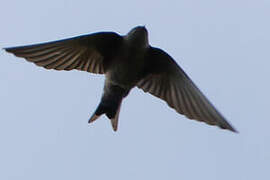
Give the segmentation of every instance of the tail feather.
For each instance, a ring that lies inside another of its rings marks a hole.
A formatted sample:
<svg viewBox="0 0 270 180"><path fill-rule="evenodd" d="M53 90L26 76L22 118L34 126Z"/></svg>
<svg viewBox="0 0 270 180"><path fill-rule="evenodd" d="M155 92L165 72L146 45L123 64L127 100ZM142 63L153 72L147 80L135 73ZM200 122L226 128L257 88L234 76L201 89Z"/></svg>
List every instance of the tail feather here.
<svg viewBox="0 0 270 180"><path fill-rule="evenodd" d="M115 103L116 102L111 102L107 103L103 101L102 100L96 110L90 118L88 122L89 123L91 123L98 119L102 114L104 114L111 120L111 124L114 131L117 131L119 115L120 111L121 104L122 102L122 98L119 102Z"/></svg>
<svg viewBox="0 0 270 180"><path fill-rule="evenodd" d="M122 101L121 101L116 112L115 116L114 117L109 120L111 120L111 124L114 131L117 131L118 126L118 122L120 110Z"/></svg>
<svg viewBox="0 0 270 180"><path fill-rule="evenodd" d="M89 123L91 123L98 119L100 116L99 116L94 113L90 118L88 122Z"/></svg>

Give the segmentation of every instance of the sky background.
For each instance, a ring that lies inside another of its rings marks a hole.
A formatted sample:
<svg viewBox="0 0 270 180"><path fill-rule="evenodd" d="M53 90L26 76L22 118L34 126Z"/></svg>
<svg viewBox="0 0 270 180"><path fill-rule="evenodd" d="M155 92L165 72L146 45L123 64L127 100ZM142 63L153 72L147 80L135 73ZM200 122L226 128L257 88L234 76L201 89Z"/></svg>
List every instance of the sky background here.
<svg viewBox="0 0 270 180"><path fill-rule="evenodd" d="M222 1L208 0L200 1L190 0L160 1L156 0L116 1L73 1L53 0L41 1L1 0L0 13L1 21L0 36L0 48L56 40L99 31L114 31L120 34L126 34L132 27L145 24L149 32L149 39L152 46L159 47L168 52L187 73L217 108L240 133L237 134L198 122L189 120L168 107L165 102L150 95L137 88L133 89L122 105L118 132L113 132L109 120L104 116L91 125L87 124L88 119L99 103L103 88L104 76L79 71L61 72L43 69L5 52L0 50L0 144L0 180L35 180L62 179L66 180L111 179L124 180L151 179L162 180L166 179L177 180L181 179L224 180L232 179L245 180L268 180L270 176L270 142L269 97L270 87L269 81L270 51L270 0L230 0Z"/></svg>

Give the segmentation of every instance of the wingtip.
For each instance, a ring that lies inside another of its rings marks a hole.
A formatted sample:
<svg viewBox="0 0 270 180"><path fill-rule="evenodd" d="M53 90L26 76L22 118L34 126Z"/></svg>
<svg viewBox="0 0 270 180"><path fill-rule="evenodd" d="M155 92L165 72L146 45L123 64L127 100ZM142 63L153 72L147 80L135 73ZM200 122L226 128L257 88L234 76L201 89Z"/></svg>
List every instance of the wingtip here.
<svg viewBox="0 0 270 180"><path fill-rule="evenodd" d="M239 131L235 129L235 128L230 125L229 125L225 127L223 127L221 126L222 129L225 129L238 134L239 132Z"/></svg>
<svg viewBox="0 0 270 180"><path fill-rule="evenodd" d="M11 51L15 49L11 47L6 47L8 48L3 48L1 49L9 53L13 53L15 52Z"/></svg>
<svg viewBox="0 0 270 180"><path fill-rule="evenodd" d="M234 128L230 129L229 130L235 133L239 134L239 131Z"/></svg>

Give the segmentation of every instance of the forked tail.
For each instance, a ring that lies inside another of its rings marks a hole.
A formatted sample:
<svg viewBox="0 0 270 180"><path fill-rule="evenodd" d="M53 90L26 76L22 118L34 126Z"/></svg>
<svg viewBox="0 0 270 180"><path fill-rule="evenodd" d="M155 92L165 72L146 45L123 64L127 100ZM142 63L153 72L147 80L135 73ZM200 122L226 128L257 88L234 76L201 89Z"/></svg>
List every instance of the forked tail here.
<svg viewBox="0 0 270 180"><path fill-rule="evenodd" d="M111 121L112 127L114 131L117 131L118 123L119 114L121 106L122 100L122 99L115 101L115 99L111 100L110 100L103 98L102 99L94 114L91 117L88 122L88 123L92 123L93 122L97 119L103 114L105 114Z"/></svg>

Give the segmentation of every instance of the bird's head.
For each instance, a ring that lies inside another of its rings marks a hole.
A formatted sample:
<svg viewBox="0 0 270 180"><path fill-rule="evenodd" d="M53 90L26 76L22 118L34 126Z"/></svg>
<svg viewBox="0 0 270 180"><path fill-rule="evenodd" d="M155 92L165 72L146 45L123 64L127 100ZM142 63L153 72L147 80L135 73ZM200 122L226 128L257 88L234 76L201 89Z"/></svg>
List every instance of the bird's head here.
<svg viewBox="0 0 270 180"><path fill-rule="evenodd" d="M130 31L129 32L126 36L126 38L130 41L131 41L137 45L143 46L147 46L149 45L148 42L148 32L146 28L144 27L146 26L138 26L134 28Z"/></svg>

